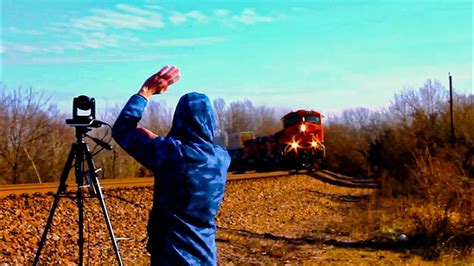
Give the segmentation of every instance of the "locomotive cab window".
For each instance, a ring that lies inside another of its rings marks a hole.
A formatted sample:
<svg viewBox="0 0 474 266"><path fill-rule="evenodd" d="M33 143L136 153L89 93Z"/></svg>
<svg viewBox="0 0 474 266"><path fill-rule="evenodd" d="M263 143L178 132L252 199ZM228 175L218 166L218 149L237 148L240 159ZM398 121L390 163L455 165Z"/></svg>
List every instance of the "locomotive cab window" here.
<svg viewBox="0 0 474 266"><path fill-rule="evenodd" d="M284 124L285 129L286 127L295 125L301 122L303 118L295 116L297 117L289 117L285 119L284 120L283 122Z"/></svg>
<svg viewBox="0 0 474 266"><path fill-rule="evenodd" d="M306 118L305 116L305 121L308 123L321 124L321 120L319 116L307 116Z"/></svg>

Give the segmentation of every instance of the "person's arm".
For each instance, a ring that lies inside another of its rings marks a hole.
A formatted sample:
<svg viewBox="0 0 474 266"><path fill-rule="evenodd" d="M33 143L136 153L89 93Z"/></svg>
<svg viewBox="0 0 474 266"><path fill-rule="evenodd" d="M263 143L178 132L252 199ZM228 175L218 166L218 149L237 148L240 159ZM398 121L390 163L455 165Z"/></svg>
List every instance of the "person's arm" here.
<svg viewBox="0 0 474 266"><path fill-rule="evenodd" d="M137 126L137 130L146 136L150 138L155 138L159 136L157 135L148 129L145 128L140 126Z"/></svg>
<svg viewBox="0 0 474 266"><path fill-rule="evenodd" d="M168 86L180 79L179 70L175 67L169 68L166 66L157 73L147 79L137 94L133 95L126 104L114 124L112 131L112 135L116 142L125 150L139 162L148 168L152 168L154 160L154 151L158 141L163 140L149 130L137 125L141 118L150 97L155 94L160 94L166 91Z"/></svg>

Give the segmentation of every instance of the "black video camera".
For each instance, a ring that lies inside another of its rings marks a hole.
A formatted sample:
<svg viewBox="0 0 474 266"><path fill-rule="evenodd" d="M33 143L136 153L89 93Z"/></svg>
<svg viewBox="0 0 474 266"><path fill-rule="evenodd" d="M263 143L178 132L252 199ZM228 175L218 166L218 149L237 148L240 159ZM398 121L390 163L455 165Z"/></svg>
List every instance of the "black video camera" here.
<svg viewBox="0 0 474 266"><path fill-rule="evenodd" d="M98 128L103 124L98 121L99 120L95 120L95 99L84 95L79 96L74 98L73 103L73 118L65 120L67 125L78 127L94 127Z"/></svg>

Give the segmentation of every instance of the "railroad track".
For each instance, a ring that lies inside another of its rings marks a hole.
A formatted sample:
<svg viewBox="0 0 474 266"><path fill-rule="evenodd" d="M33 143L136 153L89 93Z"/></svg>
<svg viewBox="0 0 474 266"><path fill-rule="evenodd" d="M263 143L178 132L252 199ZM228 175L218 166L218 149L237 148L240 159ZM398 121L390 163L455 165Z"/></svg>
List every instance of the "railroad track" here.
<svg viewBox="0 0 474 266"><path fill-rule="evenodd" d="M59 182L50 182L46 183L18 184L0 185L0 198L2 198L11 195L33 194L38 193L55 193L59 185ZM142 178L134 178L108 179L100 180L101 187L105 189L132 187L140 187L153 186L154 182L154 177L144 177ZM262 173L252 172L242 174L228 173L228 182L234 182L255 179L272 178L284 176L288 176L290 174L286 171L278 171L274 172L266 172ZM77 186L75 182L71 181L75 178L70 178L67 183L67 191L75 191Z"/></svg>
<svg viewBox="0 0 474 266"><path fill-rule="evenodd" d="M323 182L338 186L353 188L363 188L376 189L380 187L380 183L378 181L371 179L360 179L343 175L326 170L319 170L321 171L310 172L307 174Z"/></svg>
<svg viewBox="0 0 474 266"><path fill-rule="evenodd" d="M315 178L323 182L338 186L354 188L370 188L372 189L379 188L380 184L373 180L369 179L357 179L325 170L319 170L321 171L309 172L290 172L286 171L264 172L252 172L240 174L232 173L228 173L228 182L235 182L249 180L280 177L287 176L294 174L306 174ZM16 195L42 193L56 193L59 183L57 182L49 182L51 183L16 184L0 185L0 199L10 195ZM142 178L105 179L100 181L102 188L106 189L117 188L153 186L154 182L153 177L144 177ZM72 180L67 182L67 191L76 191L76 185Z"/></svg>

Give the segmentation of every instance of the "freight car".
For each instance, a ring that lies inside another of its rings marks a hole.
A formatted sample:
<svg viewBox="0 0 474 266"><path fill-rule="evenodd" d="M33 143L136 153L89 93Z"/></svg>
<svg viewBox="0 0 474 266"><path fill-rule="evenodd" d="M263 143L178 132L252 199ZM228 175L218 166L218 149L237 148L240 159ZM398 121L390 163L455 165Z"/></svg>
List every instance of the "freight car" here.
<svg viewBox="0 0 474 266"><path fill-rule="evenodd" d="M252 132L242 132L229 135L227 144L226 146L232 158L230 170L234 171L258 170L256 171L309 168L310 169L317 168L325 156L324 135L324 130L322 120L322 115L318 112L311 110L299 110L286 114L281 118L283 129L270 136L255 137Z"/></svg>

